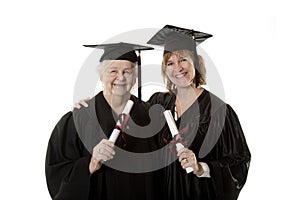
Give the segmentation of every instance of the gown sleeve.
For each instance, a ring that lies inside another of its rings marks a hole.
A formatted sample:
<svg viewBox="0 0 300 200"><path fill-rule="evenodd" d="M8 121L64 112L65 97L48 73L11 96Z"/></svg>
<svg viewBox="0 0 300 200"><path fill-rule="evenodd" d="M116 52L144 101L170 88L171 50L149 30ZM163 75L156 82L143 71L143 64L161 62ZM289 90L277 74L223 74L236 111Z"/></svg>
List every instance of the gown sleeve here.
<svg viewBox="0 0 300 200"><path fill-rule="evenodd" d="M205 161L209 166L211 174L214 184L217 195L217 199L233 200L238 198L238 196L246 181L251 158L250 152L248 148L244 134L238 118L236 114L232 108L228 105L226 105L225 118L223 126L220 123L220 118L219 113L212 117L212 124L216 130L221 127L222 131L218 140L216 144L211 151L207 157L207 160Z"/></svg>
<svg viewBox="0 0 300 200"><path fill-rule="evenodd" d="M71 111L62 117L55 127L53 131L49 140L46 158L45 169L48 189L52 199L61 199L68 200L70 199L87 200L89 195L89 191L90 177L89 168L90 156L86 152L83 156L84 147L77 135L76 129L74 124L73 117Z"/></svg>

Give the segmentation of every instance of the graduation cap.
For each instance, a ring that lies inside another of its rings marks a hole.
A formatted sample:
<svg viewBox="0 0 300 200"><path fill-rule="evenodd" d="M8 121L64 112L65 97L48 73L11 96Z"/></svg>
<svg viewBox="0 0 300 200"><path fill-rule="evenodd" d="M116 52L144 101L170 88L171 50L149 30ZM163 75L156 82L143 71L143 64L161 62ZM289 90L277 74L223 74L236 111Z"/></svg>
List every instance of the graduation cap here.
<svg viewBox="0 0 300 200"><path fill-rule="evenodd" d="M190 29L182 28L170 25L165 25L162 29L157 32L147 43L148 44L163 46L164 48L164 54L180 50L189 50L194 53L194 62L195 70L200 70L199 68L199 64L197 54L196 46L204 41L209 38L213 36L213 35L202 32L196 31L192 29ZM199 83L198 81L199 75L200 77L199 73L196 73L196 87L197 87Z"/></svg>
<svg viewBox="0 0 300 200"><path fill-rule="evenodd" d="M104 52L100 59L100 63L101 62L105 60L126 60L130 61L134 63L137 62L138 64L138 96L141 101L141 59L140 55L142 50L152 50L155 48L140 45L121 42L119 43L102 44L96 45L83 45L84 47L88 47L100 49L104 49Z"/></svg>
<svg viewBox="0 0 300 200"><path fill-rule="evenodd" d="M164 50L165 50L164 54L168 52L172 52L180 50L189 50L193 51L195 50L197 45L201 43L207 39L213 36L213 35L202 32L196 31L192 29L187 29L174 26L170 25L166 25L153 36L147 43L148 44L164 46Z"/></svg>

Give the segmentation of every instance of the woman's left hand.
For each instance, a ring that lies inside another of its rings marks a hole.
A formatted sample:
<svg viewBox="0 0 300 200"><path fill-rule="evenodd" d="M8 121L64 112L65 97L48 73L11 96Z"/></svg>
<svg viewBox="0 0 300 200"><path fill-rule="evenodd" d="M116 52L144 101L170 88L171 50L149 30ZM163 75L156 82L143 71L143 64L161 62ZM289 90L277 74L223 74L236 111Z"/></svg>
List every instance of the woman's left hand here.
<svg viewBox="0 0 300 200"><path fill-rule="evenodd" d="M189 149L185 148L184 148L179 151L178 150L177 156L179 156L179 162L180 162L183 169L187 169L185 168L191 167L193 168L193 172L194 174L199 176L203 174L204 172L202 166L199 164L193 151Z"/></svg>

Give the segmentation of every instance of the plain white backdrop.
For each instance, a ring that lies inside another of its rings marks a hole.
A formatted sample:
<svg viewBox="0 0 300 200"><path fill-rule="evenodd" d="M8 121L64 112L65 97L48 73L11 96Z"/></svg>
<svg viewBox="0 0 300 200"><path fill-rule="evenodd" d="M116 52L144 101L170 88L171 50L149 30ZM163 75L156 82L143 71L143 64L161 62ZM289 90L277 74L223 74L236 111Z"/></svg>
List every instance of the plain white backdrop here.
<svg viewBox="0 0 300 200"><path fill-rule="evenodd" d="M298 74L299 62L299 27L296 2L290 1L239 1L235 0L223 1L126 1L26 1L14 0L0 3L0 80L1 102L0 151L0 199L50 199L45 180L44 165L48 139L55 125L62 115L70 110L73 104L73 94L76 78L82 65L92 50L81 46L85 44L101 43L118 34L136 29L151 28L161 28L166 24L189 28L213 34L215 36L201 45L213 61L222 79L226 102L232 106L239 116L252 156L248 180L240 195L240 200L265 199L299 199L298 189L299 173L299 161L297 153L299 149L299 97L297 88L300 82Z"/></svg>

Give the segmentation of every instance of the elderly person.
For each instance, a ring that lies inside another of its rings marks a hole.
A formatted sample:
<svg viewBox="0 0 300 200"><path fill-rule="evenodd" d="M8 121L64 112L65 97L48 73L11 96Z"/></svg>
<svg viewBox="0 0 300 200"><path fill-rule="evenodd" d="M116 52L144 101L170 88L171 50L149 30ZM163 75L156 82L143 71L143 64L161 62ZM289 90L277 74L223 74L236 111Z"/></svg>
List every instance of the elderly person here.
<svg viewBox="0 0 300 200"><path fill-rule="evenodd" d="M158 136L158 142L159 148L164 149L164 154L162 159L164 168L162 169L163 177L163 192L160 199L185 200L203 199L206 200L230 200L237 199L241 190L246 182L251 156L238 117L230 105L224 102L212 93L208 91L201 86L206 84L206 72L204 61L201 56L197 54L196 45L211 37L212 35L178 27L167 25L148 41L148 44L160 45L164 46L164 52L161 70L168 92L159 92L152 95L148 102L151 105L158 104L164 107L165 110L171 110L180 133L173 139L169 127L165 126L160 132ZM176 143L182 143L186 147L178 151L174 150ZM157 118L164 118L163 113L156 113ZM188 168L192 169L192 173L185 172ZM85 106L85 101L80 103Z"/></svg>
<svg viewBox="0 0 300 200"><path fill-rule="evenodd" d="M154 181L154 174L150 172L148 173L135 173L134 171L122 170L123 165L126 165L126 158L124 158L124 152L142 153L152 151L155 147L155 142L153 137L147 138L140 138L127 134L129 130L134 131L134 125L145 126L151 121L148 115L147 106L136 97L130 94L131 89L136 81L136 64L138 60L135 50L146 50L146 47L124 43L116 43L118 44L98 45L93 46L96 48L104 48L104 52L101 58L99 67L100 77L104 87L102 91L89 101L89 108L77 110L73 112L69 112L62 117L55 127L50 138L47 151L46 162L46 173L47 183L50 194L53 199L91 200L96 199L126 200L139 199L157 199L154 195L159 193L155 190L158 186ZM118 128L122 131L115 143L108 140L109 137L116 125L116 120L120 120L121 124ZM130 113L125 116L121 113L129 99L135 102Z"/></svg>

